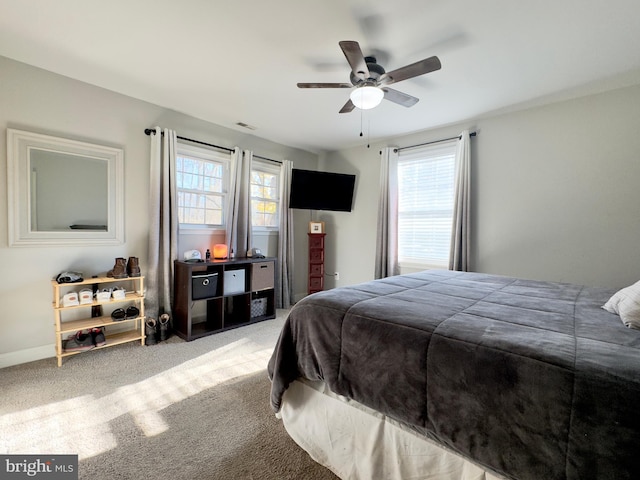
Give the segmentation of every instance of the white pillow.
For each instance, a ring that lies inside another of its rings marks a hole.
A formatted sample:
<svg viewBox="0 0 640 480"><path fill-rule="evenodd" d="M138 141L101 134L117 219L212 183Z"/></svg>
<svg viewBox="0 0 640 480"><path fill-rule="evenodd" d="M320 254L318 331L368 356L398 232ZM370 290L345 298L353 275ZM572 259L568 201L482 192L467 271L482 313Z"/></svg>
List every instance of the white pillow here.
<svg viewBox="0 0 640 480"><path fill-rule="evenodd" d="M640 329L640 280L634 284L628 287L622 289L615 293L606 303L602 308L611 313L618 314L625 325L632 328Z"/></svg>

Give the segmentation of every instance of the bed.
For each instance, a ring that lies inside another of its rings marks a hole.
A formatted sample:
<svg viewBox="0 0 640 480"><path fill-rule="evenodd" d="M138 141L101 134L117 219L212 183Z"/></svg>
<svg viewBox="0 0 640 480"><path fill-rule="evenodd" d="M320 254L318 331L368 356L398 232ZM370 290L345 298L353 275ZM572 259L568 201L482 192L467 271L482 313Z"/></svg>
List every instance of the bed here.
<svg viewBox="0 0 640 480"><path fill-rule="evenodd" d="M625 327L619 316L602 309L615 291L569 284L526 280L487 274L430 270L418 273L398 276L312 294L292 307L267 368L272 382L271 407L282 416L292 437L316 459L342 478L509 479L521 480L636 479L640 466L640 331Z"/></svg>

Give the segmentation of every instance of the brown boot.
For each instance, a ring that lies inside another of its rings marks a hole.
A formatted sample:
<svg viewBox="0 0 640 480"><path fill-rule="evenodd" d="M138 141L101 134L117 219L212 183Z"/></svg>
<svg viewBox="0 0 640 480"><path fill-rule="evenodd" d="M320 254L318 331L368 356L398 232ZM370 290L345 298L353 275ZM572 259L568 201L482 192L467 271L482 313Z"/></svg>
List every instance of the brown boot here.
<svg viewBox="0 0 640 480"><path fill-rule="evenodd" d="M115 258L115 264L113 269L107 272L107 277L120 278L127 278L128 276L126 270L126 258Z"/></svg>
<svg viewBox="0 0 640 480"><path fill-rule="evenodd" d="M137 257L129 257L127 264L126 270L127 272L130 277L138 277L142 274L141 273L139 265L139 261Z"/></svg>

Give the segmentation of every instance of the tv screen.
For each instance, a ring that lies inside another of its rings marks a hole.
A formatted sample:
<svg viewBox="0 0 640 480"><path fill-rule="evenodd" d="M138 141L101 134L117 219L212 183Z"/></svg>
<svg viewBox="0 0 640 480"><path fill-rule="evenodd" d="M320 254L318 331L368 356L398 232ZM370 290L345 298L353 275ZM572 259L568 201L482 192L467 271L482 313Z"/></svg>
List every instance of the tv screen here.
<svg viewBox="0 0 640 480"><path fill-rule="evenodd" d="M297 169L293 169L292 174L290 200L289 208L316 210L325 210L350 212L352 208L353 197L355 182L355 175Z"/></svg>

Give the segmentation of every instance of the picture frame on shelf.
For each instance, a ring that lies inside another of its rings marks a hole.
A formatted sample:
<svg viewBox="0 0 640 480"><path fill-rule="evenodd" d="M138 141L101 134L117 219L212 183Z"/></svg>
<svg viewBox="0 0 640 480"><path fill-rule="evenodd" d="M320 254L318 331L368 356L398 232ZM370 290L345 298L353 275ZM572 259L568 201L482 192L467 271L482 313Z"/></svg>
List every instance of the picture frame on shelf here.
<svg viewBox="0 0 640 480"><path fill-rule="evenodd" d="M313 222L309 222L309 233L316 234L320 234L325 233L325 229L324 222L317 222L311 221Z"/></svg>

